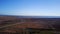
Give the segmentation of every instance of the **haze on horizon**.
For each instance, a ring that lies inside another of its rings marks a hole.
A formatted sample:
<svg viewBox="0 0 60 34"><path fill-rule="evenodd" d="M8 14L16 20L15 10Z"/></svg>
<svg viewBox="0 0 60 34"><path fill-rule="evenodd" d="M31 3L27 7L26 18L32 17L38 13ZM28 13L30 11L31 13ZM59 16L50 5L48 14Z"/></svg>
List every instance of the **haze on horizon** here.
<svg viewBox="0 0 60 34"><path fill-rule="evenodd" d="M18 15L31 16L60 16L60 0L0 0L0 14L3 15Z"/></svg>

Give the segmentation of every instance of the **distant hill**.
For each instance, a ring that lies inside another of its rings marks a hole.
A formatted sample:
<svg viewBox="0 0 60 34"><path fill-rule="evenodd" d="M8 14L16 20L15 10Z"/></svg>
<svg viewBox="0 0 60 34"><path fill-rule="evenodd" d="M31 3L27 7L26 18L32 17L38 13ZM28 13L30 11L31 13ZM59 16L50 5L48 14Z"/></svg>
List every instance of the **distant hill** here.
<svg viewBox="0 0 60 34"><path fill-rule="evenodd" d="M1 16L10 16L14 17L25 18L60 18L60 16L28 16L16 15L0 15Z"/></svg>

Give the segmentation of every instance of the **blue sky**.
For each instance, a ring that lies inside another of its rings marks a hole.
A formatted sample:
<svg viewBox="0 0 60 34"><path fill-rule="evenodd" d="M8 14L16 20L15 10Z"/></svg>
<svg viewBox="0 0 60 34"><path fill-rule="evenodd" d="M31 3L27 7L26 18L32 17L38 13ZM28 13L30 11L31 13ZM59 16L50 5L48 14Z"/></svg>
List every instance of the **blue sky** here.
<svg viewBox="0 0 60 34"><path fill-rule="evenodd" d="M60 16L60 0L0 0L0 14L9 15L18 15L31 16Z"/></svg>

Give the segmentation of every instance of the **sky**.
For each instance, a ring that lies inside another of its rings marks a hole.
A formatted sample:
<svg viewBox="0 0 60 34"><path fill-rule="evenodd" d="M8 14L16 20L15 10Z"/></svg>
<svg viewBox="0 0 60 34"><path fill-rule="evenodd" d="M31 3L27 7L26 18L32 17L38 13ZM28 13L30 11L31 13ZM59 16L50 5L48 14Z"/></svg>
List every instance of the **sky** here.
<svg viewBox="0 0 60 34"><path fill-rule="evenodd" d="M30 16L60 16L60 0L0 0L0 15L17 15Z"/></svg>

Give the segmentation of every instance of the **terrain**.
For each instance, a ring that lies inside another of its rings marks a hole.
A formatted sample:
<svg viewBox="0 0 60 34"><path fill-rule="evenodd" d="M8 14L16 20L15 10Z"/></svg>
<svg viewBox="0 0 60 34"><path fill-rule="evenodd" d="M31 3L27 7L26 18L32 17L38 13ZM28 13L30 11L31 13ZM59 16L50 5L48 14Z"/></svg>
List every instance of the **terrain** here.
<svg viewBox="0 0 60 34"><path fill-rule="evenodd" d="M43 30L47 30L56 31L60 31L60 18L46 18L48 17L43 18L39 16L39 18L33 17L29 16L31 17L27 16L29 17L25 16L0 16L0 32L7 32L14 33L18 32L18 33L28 30L26 29L30 30L28 29L34 30L35 29L36 30L40 30L38 31ZM32 27L33 29L31 29Z"/></svg>

